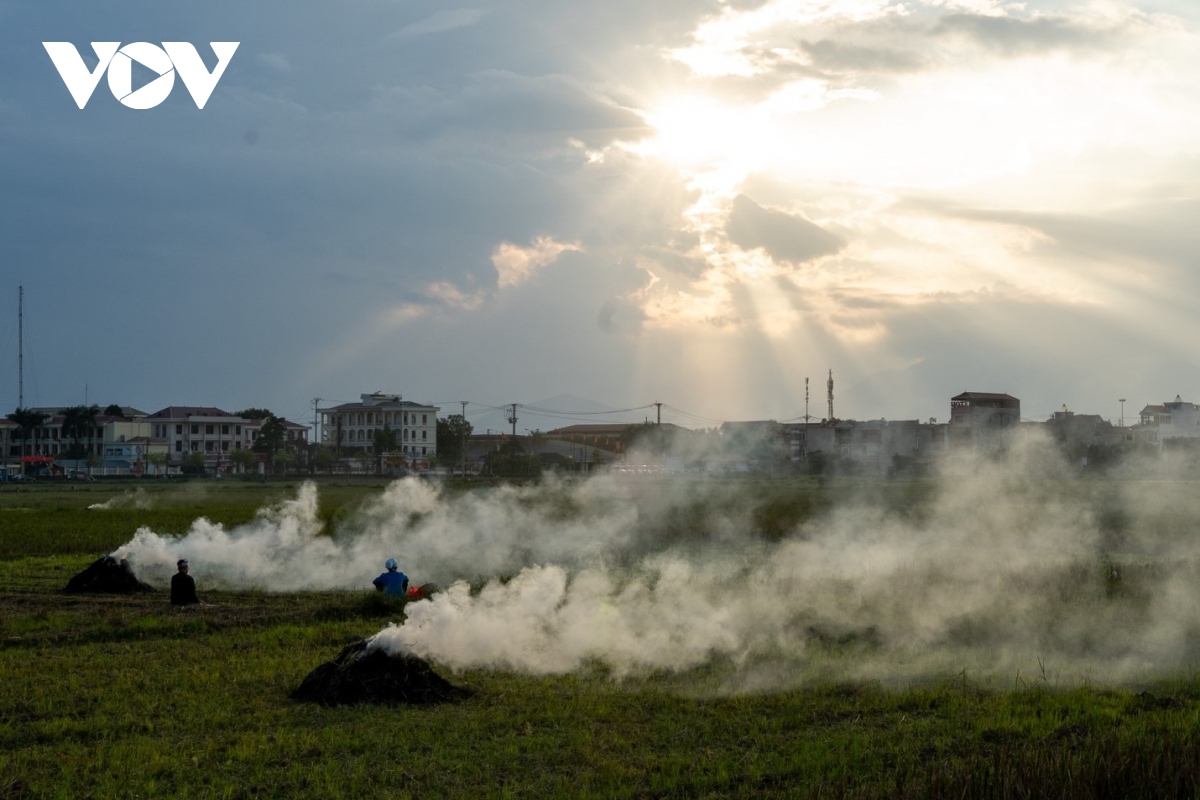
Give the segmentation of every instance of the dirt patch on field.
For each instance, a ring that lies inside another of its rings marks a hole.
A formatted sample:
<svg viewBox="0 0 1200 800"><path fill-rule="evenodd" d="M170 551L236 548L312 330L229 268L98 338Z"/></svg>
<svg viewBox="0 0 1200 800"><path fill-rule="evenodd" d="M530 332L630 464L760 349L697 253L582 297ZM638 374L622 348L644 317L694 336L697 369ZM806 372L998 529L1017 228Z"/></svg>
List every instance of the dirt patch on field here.
<svg viewBox="0 0 1200 800"><path fill-rule="evenodd" d="M329 706L364 703L385 704L422 704L457 701L470 696L473 692L451 684L439 676L426 661L414 655L389 655L381 649L368 649L364 639L348 646L333 660L315 668L291 695L293 699Z"/></svg>

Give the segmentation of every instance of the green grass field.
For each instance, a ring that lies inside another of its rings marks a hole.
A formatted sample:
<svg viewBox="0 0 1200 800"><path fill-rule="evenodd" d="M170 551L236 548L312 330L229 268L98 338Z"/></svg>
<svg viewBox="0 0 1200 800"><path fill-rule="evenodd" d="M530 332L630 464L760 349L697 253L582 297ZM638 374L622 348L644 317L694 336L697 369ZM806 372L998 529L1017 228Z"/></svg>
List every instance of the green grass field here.
<svg viewBox="0 0 1200 800"><path fill-rule="evenodd" d="M0 490L0 797L885 797L1200 797L1200 677L1192 673L1141 684L1059 686L1044 675L1014 676L1008 689L977 683L969 673L937 675L907 688L835 681L793 690L728 696L716 690L730 665L715 663L694 671L615 681L600 666L549 679L486 671L441 674L476 693L464 702L426 707L320 707L290 701L287 695L311 669L404 612L364 593L200 592L208 606L173 611L164 593L127 597L63 595L62 585L97 556L125 542L140 525L180 532L197 516L236 525L295 489L287 484L211 483L145 487L150 506L88 511L87 506L123 494L127 488L96 484ZM763 534L771 537L836 504L846 487L784 481L765 485L756 518ZM383 488L377 483L322 485L322 517L336 524ZM899 483L874 486L871 502L918 517L927 490L920 482Z"/></svg>

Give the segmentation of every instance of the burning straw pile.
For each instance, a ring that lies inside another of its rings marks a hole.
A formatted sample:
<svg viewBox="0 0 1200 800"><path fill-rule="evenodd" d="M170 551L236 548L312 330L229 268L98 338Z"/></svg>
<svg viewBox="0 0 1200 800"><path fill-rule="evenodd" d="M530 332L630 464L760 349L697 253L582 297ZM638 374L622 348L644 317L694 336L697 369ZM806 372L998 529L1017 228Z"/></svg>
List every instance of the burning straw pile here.
<svg viewBox="0 0 1200 800"><path fill-rule="evenodd" d="M347 646L334 660L319 666L310 673L290 696L294 699L329 706L363 703L386 704L424 704L456 701L470 696L472 691L452 685L436 674L426 661L412 654L389 655L382 647L370 647L366 639Z"/></svg>
<svg viewBox="0 0 1200 800"><path fill-rule="evenodd" d="M104 556L70 579L63 591L69 593L126 594L132 594L155 591L152 587L139 580L126 560L118 560L112 556Z"/></svg>

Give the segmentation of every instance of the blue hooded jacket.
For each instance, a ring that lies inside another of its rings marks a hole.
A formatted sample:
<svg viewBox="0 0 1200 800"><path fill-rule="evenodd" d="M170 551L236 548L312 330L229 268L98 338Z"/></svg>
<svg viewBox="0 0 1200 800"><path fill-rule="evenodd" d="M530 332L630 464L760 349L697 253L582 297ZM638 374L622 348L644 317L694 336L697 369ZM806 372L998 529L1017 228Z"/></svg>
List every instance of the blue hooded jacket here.
<svg viewBox="0 0 1200 800"><path fill-rule="evenodd" d="M408 577L402 572L395 570L389 570L381 575L373 581L373 585L378 589L391 596L402 596L406 594L409 581Z"/></svg>

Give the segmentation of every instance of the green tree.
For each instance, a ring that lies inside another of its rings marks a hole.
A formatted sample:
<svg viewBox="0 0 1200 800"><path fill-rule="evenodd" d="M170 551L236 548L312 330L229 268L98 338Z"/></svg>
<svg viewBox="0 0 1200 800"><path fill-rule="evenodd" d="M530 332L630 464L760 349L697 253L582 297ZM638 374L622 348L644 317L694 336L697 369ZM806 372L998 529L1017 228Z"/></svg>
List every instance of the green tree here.
<svg viewBox="0 0 1200 800"><path fill-rule="evenodd" d="M333 449L327 446L319 446L314 446L310 460L310 464L313 469L321 471L329 471L337 461L337 457Z"/></svg>
<svg viewBox="0 0 1200 800"><path fill-rule="evenodd" d="M21 448L22 456L29 455L27 451L29 438L33 438L36 445L37 433L49 417L46 413L26 408L18 408L6 416L17 425L17 432L22 443Z"/></svg>
<svg viewBox="0 0 1200 800"><path fill-rule="evenodd" d="M272 465L272 475L281 467L284 475L287 475L288 466L296 459L296 452L291 448L283 445L268 456Z"/></svg>
<svg viewBox="0 0 1200 800"><path fill-rule="evenodd" d="M64 454L66 458L75 459L84 458L91 450L90 446L85 448L82 439L95 439L95 418L100 412L99 406L93 404L89 406L80 405L64 408L61 434L64 439L68 439L72 442L66 449Z"/></svg>
<svg viewBox="0 0 1200 800"><path fill-rule="evenodd" d="M169 458L166 452L157 451L146 454L146 461L154 467L154 473L158 475L166 474L166 469Z"/></svg>
<svg viewBox="0 0 1200 800"><path fill-rule="evenodd" d="M542 462L536 455L528 454L516 440L510 440L498 449L488 452L484 459L489 474L498 477L524 477L540 475L542 468Z"/></svg>
<svg viewBox="0 0 1200 800"><path fill-rule="evenodd" d="M473 430L473 425L460 414L456 414L443 419L437 419L436 442L436 449L438 457L442 464L452 466L460 464L467 441Z"/></svg>
<svg viewBox="0 0 1200 800"><path fill-rule="evenodd" d="M372 443L373 451L376 455L380 455L397 450L397 431L390 428L390 426L385 425L382 429L376 432Z"/></svg>
<svg viewBox="0 0 1200 800"><path fill-rule="evenodd" d="M253 471L254 466L257 462L257 456L255 452L248 449L240 448L232 451L229 456L231 464L240 468L240 472L245 473L249 473Z"/></svg>
<svg viewBox="0 0 1200 800"><path fill-rule="evenodd" d="M105 407L103 414L109 416L124 417L124 412L121 406L117 404L110 404Z"/></svg>
<svg viewBox="0 0 1200 800"><path fill-rule="evenodd" d="M283 420L272 415L264 421L259 430L258 436L252 448L254 451L266 454L271 459L285 445L287 432Z"/></svg>
<svg viewBox="0 0 1200 800"><path fill-rule="evenodd" d="M206 472L206 463L204 454L198 451L189 454L184 463L184 471L190 474L204 475Z"/></svg>
<svg viewBox="0 0 1200 800"><path fill-rule="evenodd" d="M235 412L235 416L242 417L243 419L260 420L275 418L275 415L267 409L251 407Z"/></svg>

